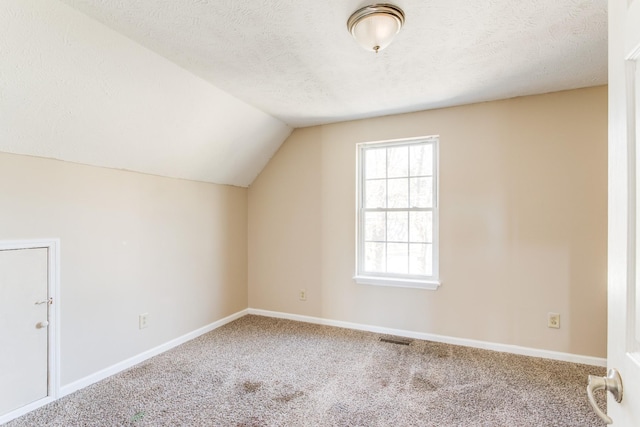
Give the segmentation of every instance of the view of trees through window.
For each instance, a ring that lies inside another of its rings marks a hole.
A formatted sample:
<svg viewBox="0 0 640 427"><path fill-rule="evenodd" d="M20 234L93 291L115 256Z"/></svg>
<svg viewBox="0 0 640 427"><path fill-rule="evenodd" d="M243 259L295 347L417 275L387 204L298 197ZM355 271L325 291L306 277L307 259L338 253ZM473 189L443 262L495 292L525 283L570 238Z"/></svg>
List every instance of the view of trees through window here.
<svg viewBox="0 0 640 427"><path fill-rule="evenodd" d="M360 244L361 258L360 274L378 274L400 276L433 276L434 272L433 263L435 190L434 167L435 148L433 139L402 144L370 145L361 148L361 200L360 211L361 231Z"/></svg>

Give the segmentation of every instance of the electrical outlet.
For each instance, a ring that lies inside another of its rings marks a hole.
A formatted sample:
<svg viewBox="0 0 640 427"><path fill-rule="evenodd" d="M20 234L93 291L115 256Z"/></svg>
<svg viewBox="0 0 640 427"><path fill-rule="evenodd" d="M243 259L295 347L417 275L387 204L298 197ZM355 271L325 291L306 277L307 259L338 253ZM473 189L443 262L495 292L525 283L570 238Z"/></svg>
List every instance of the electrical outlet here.
<svg viewBox="0 0 640 427"><path fill-rule="evenodd" d="M139 315L139 329L143 329L148 327L148 313L144 313Z"/></svg>
<svg viewBox="0 0 640 427"><path fill-rule="evenodd" d="M307 299L306 289L300 289L299 294L299 300L304 301L308 300Z"/></svg>
<svg viewBox="0 0 640 427"><path fill-rule="evenodd" d="M548 313L548 327L551 328L560 328L560 314L556 313Z"/></svg>

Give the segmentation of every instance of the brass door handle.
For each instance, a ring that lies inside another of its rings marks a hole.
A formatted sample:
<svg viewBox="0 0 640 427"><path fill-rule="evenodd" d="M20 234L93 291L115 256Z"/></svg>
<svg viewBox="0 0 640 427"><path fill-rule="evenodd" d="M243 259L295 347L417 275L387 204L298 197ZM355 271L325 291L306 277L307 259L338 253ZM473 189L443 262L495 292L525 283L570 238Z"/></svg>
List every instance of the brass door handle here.
<svg viewBox="0 0 640 427"><path fill-rule="evenodd" d="M613 369L609 369L606 377L601 377L589 375L588 379L587 392L589 402L596 413L606 424L612 424L613 420L605 413L600 409L596 402L593 394L595 391L604 390L611 392L614 398L618 403L622 401L623 393L622 379L618 371L612 368Z"/></svg>

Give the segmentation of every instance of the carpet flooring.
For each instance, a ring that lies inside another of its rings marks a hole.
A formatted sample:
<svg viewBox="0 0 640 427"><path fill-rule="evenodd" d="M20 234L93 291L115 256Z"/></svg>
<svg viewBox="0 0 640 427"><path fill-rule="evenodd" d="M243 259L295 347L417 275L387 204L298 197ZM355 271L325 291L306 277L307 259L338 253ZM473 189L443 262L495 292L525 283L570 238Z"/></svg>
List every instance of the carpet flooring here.
<svg viewBox="0 0 640 427"><path fill-rule="evenodd" d="M418 340L407 345L381 341L378 334L249 315L8 423L7 427L38 426L232 426L241 427L280 426L603 426L588 405L585 389L588 374L605 375L602 368ZM604 394L599 404L605 407Z"/></svg>

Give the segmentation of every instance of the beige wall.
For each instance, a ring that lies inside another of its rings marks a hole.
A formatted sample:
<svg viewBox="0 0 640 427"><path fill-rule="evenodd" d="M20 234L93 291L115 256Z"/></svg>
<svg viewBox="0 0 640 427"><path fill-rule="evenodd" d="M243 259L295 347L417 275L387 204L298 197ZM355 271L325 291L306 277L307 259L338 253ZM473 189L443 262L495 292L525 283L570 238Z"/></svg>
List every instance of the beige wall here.
<svg viewBox="0 0 640 427"><path fill-rule="evenodd" d="M65 385L246 308L247 300L247 189L159 177L30 157L0 153L0 240L61 238L61 384ZM138 314L149 312L149 328L138 330Z"/></svg>
<svg viewBox="0 0 640 427"><path fill-rule="evenodd" d="M249 189L249 307L408 330L599 357L606 357L607 103L606 86L549 94L295 130ZM356 285L353 280L355 260L355 144L360 142L440 134L440 263L442 286L436 291ZM561 313L561 330L546 327L547 312ZM298 301L298 289L307 289L308 302Z"/></svg>
<svg viewBox="0 0 640 427"><path fill-rule="evenodd" d="M601 87L295 130L249 189L172 179L24 156L0 153L0 240L61 238L61 383L65 385L243 309L249 307L373 325L602 357L606 354L606 87ZM440 134L441 273L443 285L436 291L365 286L353 283L355 248L355 146L357 142ZM561 330L546 329L546 314L551 310L562 314ZM138 313L149 312L150 327L138 330ZM298 301L298 290L307 289L308 301Z"/></svg>

